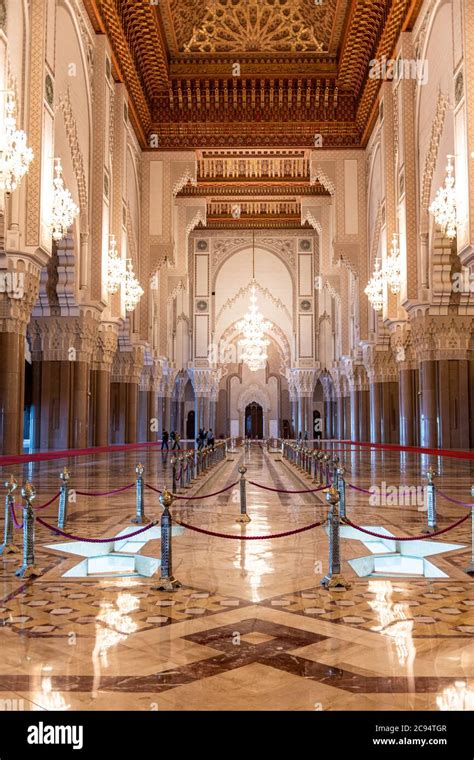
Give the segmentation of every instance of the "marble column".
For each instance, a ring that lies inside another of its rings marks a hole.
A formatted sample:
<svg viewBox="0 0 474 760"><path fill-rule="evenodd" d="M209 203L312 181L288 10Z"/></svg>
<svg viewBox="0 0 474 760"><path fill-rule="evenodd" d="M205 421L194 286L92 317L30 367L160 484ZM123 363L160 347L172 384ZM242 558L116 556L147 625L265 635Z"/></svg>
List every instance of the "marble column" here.
<svg viewBox="0 0 474 760"><path fill-rule="evenodd" d="M370 427L370 406L369 389L359 389L358 392L359 414L359 440L365 442L370 441L370 435L369 431Z"/></svg>
<svg viewBox="0 0 474 760"><path fill-rule="evenodd" d="M351 424L350 433L351 439L355 441L359 439L359 417L358 392L355 388L350 390L350 398L351 420Z"/></svg>
<svg viewBox="0 0 474 760"><path fill-rule="evenodd" d="M93 446L105 446L109 444L110 395L110 370L101 369L91 371L91 383L92 387L94 416L93 423Z"/></svg>
<svg viewBox="0 0 474 760"><path fill-rule="evenodd" d="M344 398L342 395L337 397L336 401L337 411L337 425L336 434L338 439L343 439L345 435L344 430Z"/></svg>
<svg viewBox="0 0 474 760"><path fill-rule="evenodd" d="M0 374L0 450L1 454L18 454L23 452L23 414L24 392L24 346L25 340L24 331L26 327L19 325L20 334L13 332L0 332L0 355L3 359L1 363Z"/></svg>
<svg viewBox="0 0 474 760"><path fill-rule="evenodd" d="M438 445L443 448L469 448L469 427L470 427L468 410L469 406L469 393L468 389L469 377L468 361L461 359L444 359L438 361L438 399L439 405L438 412L439 428Z"/></svg>
<svg viewBox="0 0 474 760"><path fill-rule="evenodd" d="M421 432L421 446L426 447L437 447L438 443L437 432L437 391L436 362L432 360L420 361L420 370L421 416L420 424Z"/></svg>
<svg viewBox="0 0 474 760"><path fill-rule="evenodd" d="M381 419L382 415L381 398L381 383L374 381L369 384L370 412L370 442L375 443L381 443L382 439L381 432Z"/></svg>
<svg viewBox="0 0 474 760"><path fill-rule="evenodd" d="M414 445L414 429L415 419L414 396L414 370L410 369L399 369L399 405L400 413L399 417L400 421L400 441L401 445L408 446Z"/></svg>

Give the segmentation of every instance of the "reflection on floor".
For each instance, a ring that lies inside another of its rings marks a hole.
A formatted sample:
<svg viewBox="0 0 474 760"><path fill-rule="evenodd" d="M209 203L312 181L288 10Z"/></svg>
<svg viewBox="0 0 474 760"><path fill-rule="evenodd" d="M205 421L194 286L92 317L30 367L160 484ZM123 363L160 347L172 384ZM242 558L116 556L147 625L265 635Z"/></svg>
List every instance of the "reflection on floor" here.
<svg viewBox="0 0 474 760"><path fill-rule="evenodd" d="M0 700L23 700L24 709L225 710L474 709L474 579L464 572L470 561L470 520L439 538L442 553L428 551L430 563L443 575L438 578L360 577L349 563L366 556L367 546L349 531L342 543L345 575L353 582L350 591L329 593L318 584L327 570L328 541L324 526L286 538L240 541L240 535L269 535L312 523L325 516L328 507L321 494L284 495L248 485L248 510L252 520L246 527L235 523L239 510L237 487L211 499L175 502L171 511L186 523L234 536L225 540L179 528L173 542L174 573L184 586L174 593L154 591L155 578L126 572L120 577L95 577L74 576L80 561L103 552L70 544L37 525L37 559L46 574L28 583L14 577L19 558L11 555L1 558L1 629ZM365 488L378 481L419 486L428 463L438 468L443 492L468 502L473 473L469 462L413 456L352 451L341 453L351 482ZM134 490L109 497L79 497L71 506L68 527L76 536L97 537L128 533L134 509ZM282 458L253 445L248 453L241 450L202 484L201 493L215 491L236 481L238 465L245 461L248 479L279 489L301 489L301 480ZM119 453L69 461L72 488L102 492L134 480L135 454ZM347 497L348 514L356 524L384 527L391 536L416 535L424 529L427 515L416 506L370 507L366 495L351 490ZM12 471L20 481L30 476L43 503L58 490L58 474L65 462L52 461ZM148 451L145 457L145 480L160 487L168 478L169 463L157 452ZM160 555L160 532L155 528L151 536L124 551L157 561ZM438 499L439 524L443 527L457 520L468 509ZM146 492L147 515L156 519L161 513L155 494ZM41 514L48 521L55 522L56 504ZM125 548L116 541L101 558Z"/></svg>

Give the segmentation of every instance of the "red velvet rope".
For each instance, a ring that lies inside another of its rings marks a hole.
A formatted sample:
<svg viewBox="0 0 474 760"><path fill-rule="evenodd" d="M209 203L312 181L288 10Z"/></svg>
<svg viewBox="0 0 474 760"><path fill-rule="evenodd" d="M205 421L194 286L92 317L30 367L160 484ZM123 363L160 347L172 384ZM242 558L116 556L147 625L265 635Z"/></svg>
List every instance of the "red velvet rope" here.
<svg viewBox="0 0 474 760"><path fill-rule="evenodd" d="M75 491L77 495L97 497L107 496L126 491L133 487L135 484L133 481L131 484L106 492L85 492L77 490Z"/></svg>
<svg viewBox="0 0 474 760"><path fill-rule="evenodd" d="M37 511L41 510L51 505L60 496L60 492L57 492L57 494L51 498L48 502L42 505L35 506L32 508L36 511Z"/></svg>
<svg viewBox="0 0 474 760"><path fill-rule="evenodd" d="M466 521L471 515L470 511L468 514L453 524L445 528L435 532L412 537L403 537L391 536L370 531L359 526L354 523L347 517L340 519L345 523L358 530L363 533L379 538L387 540L402 541L400 542L429 539L443 534L457 527Z"/></svg>
<svg viewBox="0 0 474 760"><path fill-rule="evenodd" d="M353 490L372 495L372 491L356 486L350 483L346 484Z"/></svg>
<svg viewBox="0 0 474 760"><path fill-rule="evenodd" d="M10 507L13 520L14 524L16 528L21 529L23 528L23 521L20 525L17 520L15 511L15 507L13 503L14 502L10 502Z"/></svg>
<svg viewBox="0 0 474 760"><path fill-rule="evenodd" d="M404 446L396 444L387 444L364 442L340 439L335 439L335 442L348 445L368 448L372 449L411 453L416 454L431 455L441 457L446 457L458 459L463 459L474 460L474 452L470 451L456 451L444 449L418 447L412 446Z"/></svg>
<svg viewBox="0 0 474 760"><path fill-rule="evenodd" d="M67 533L54 526L51 525L38 516L37 520L40 524L54 533L69 539L89 543L106 543L125 540L138 535L148 530L158 524L157 521L150 522L148 525L142 528L125 535L99 539L86 538Z"/></svg>
<svg viewBox="0 0 474 760"><path fill-rule="evenodd" d="M448 496L448 495L444 494L440 489L437 489L436 493L446 500L455 504L468 507L474 507L474 504L470 503L463 502Z"/></svg>
<svg viewBox="0 0 474 760"><path fill-rule="evenodd" d="M275 534L249 536L226 534L208 530L196 527L182 521L173 518L173 522L183 527L199 533L219 538L241 540L266 540L290 536L319 527L324 524L326 520L293 530Z"/></svg>
<svg viewBox="0 0 474 760"><path fill-rule="evenodd" d="M281 493L291 494L312 493L323 490L328 486L324 485L313 489L295 490L291 490L279 489L266 486L262 484L257 483L253 481L248 481L250 484L262 489L274 492Z"/></svg>
<svg viewBox="0 0 474 760"><path fill-rule="evenodd" d="M229 490L236 486L239 481L236 481L228 486L216 492L199 496L181 496L176 494L172 494L175 499L186 500L199 500L219 495ZM163 492L158 489L147 483L145 483L145 486L156 493L160 494Z"/></svg>

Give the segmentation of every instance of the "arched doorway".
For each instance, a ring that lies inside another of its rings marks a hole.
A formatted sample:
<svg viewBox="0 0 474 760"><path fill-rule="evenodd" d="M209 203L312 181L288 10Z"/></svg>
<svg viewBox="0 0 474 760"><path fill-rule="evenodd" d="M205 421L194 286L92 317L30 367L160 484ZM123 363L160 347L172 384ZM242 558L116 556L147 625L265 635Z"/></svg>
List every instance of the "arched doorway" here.
<svg viewBox="0 0 474 760"><path fill-rule="evenodd" d="M194 440L195 434L195 410L190 410L187 415L186 428L186 440Z"/></svg>
<svg viewBox="0 0 474 760"><path fill-rule="evenodd" d="M256 402L253 402L245 407L245 436L258 439L263 439L263 410L261 405Z"/></svg>

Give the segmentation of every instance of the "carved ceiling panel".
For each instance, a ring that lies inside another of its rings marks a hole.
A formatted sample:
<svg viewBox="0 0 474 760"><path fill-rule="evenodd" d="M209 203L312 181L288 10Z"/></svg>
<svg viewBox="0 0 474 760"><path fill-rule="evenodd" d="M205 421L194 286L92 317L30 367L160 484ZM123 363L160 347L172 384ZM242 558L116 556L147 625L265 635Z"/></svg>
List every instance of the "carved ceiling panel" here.
<svg viewBox="0 0 474 760"><path fill-rule="evenodd" d="M212 54L267 53L328 52L335 19L337 0L326 0L318 6L311 0L204 0L173 0L171 10L178 51L183 54L196 53Z"/></svg>

